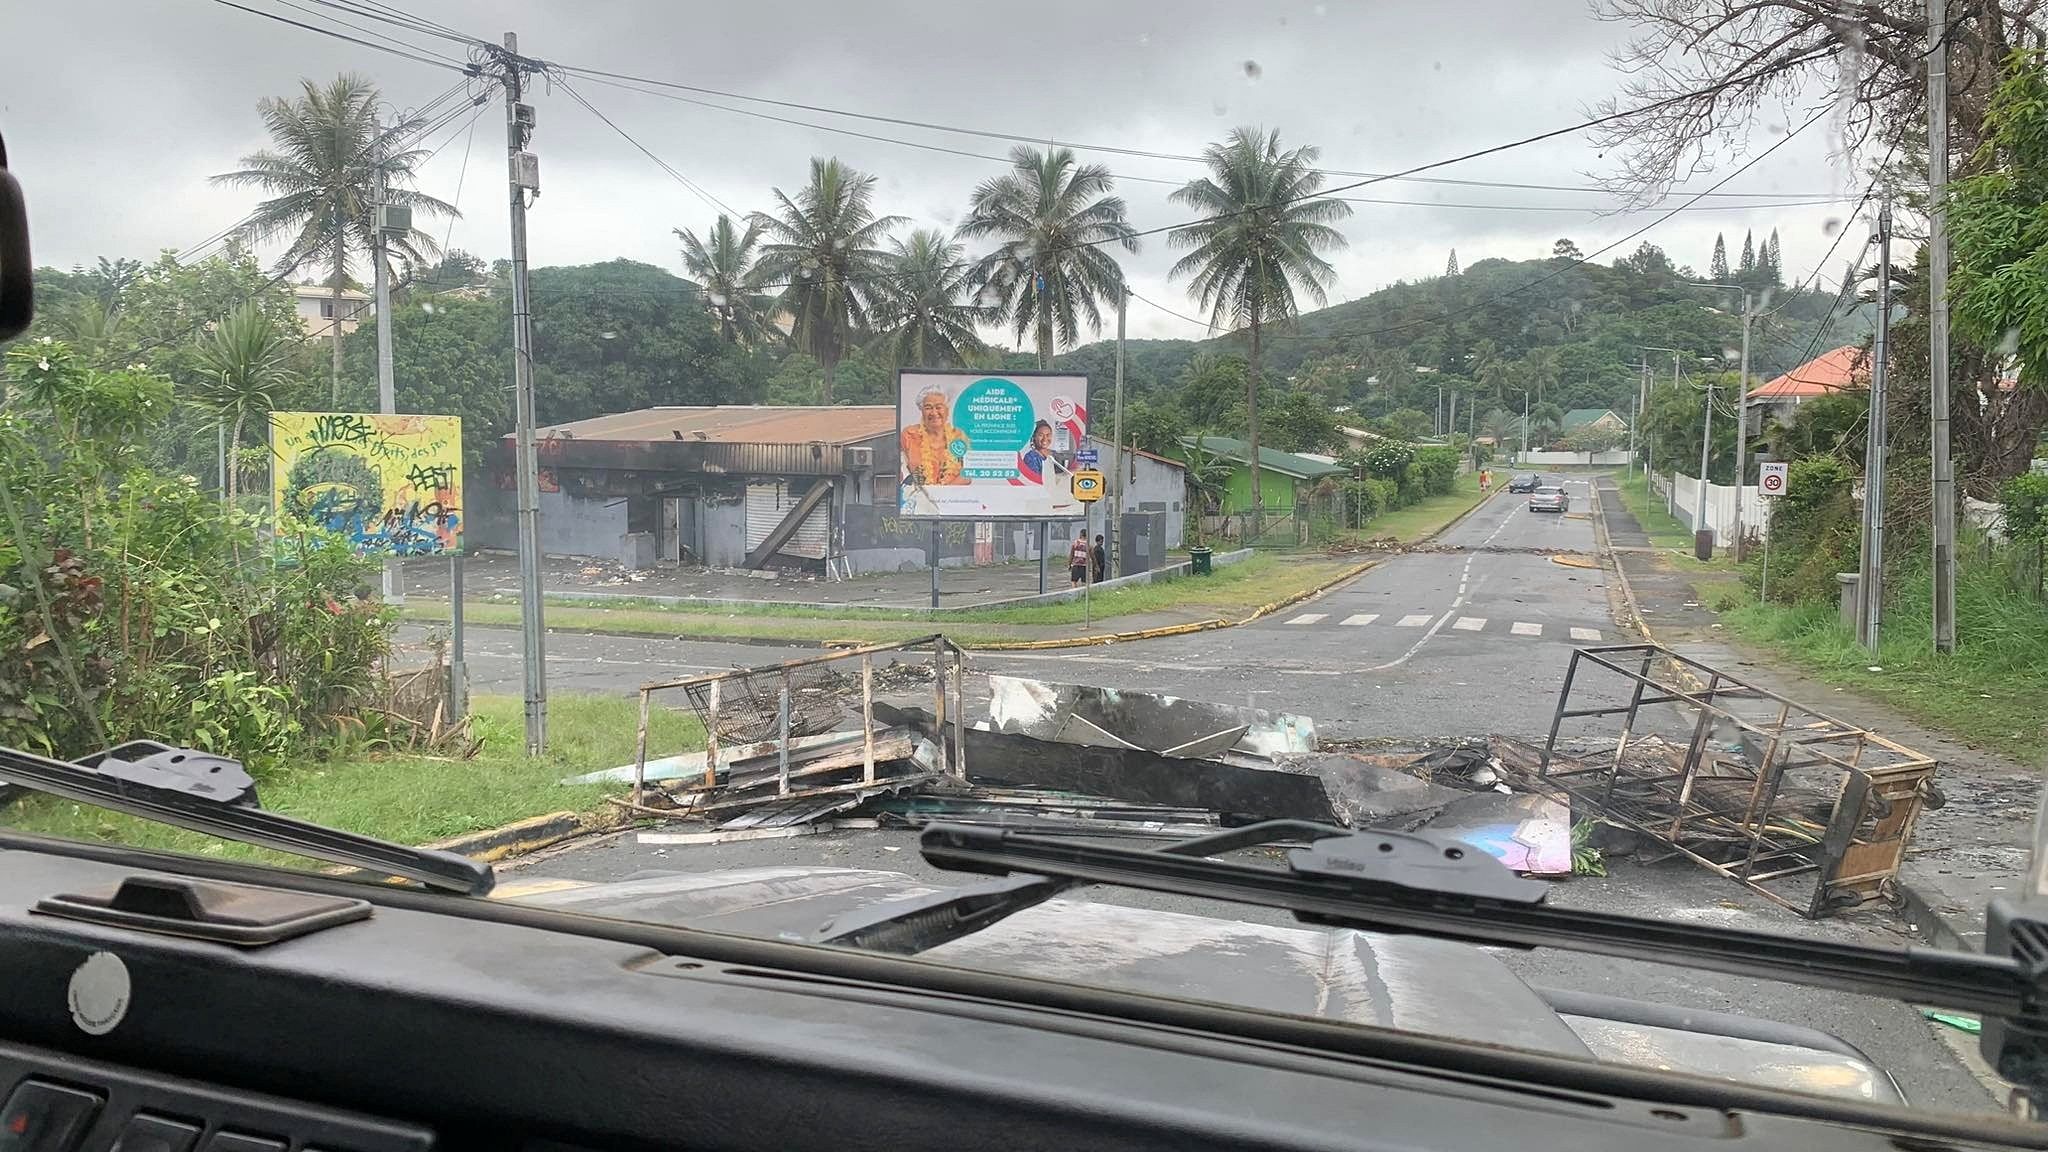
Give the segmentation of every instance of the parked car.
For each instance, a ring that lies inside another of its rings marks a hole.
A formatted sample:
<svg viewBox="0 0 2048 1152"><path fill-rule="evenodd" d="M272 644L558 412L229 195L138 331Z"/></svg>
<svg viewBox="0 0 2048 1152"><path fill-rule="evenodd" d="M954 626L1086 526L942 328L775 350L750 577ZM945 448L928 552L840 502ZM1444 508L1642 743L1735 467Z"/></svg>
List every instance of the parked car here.
<svg viewBox="0 0 2048 1152"><path fill-rule="evenodd" d="M1511 493L1532 493L1538 488L1538 477L1534 474L1517 474L1510 479L1507 490Z"/></svg>
<svg viewBox="0 0 2048 1152"><path fill-rule="evenodd" d="M1530 511L1548 511L1562 514L1568 511L1569 505L1568 494L1560 487L1547 486L1537 488L1531 493L1528 506Z"/></svg>

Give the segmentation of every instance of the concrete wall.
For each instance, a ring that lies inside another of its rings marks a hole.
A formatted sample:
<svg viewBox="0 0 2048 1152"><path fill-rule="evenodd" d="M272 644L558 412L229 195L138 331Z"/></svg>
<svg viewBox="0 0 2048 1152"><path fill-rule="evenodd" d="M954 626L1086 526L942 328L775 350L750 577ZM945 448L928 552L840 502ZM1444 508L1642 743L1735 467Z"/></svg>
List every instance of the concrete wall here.
<svg viewBox="0 0 2048 1152"><path fill-rule="evenodd" d="M1558 451L1533 451L1517 454L1514 459L1515 464L1534 466L1591 466L1626 465L1631 458L1626 449L1594 453Z"/></svg>

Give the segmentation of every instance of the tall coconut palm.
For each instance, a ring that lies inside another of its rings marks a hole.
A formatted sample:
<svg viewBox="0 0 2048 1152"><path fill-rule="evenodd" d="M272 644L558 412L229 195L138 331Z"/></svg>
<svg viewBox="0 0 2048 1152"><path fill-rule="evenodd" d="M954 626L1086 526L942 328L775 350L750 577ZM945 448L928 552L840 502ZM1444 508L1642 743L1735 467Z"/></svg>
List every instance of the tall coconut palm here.
<svg viewBox="0 0 2048 1152"><path fill-rule="evenodd" d="M1115 306L1125 286L1120 269L1105 247L1113 243L1132 253L1140 247L1121 198L1110 194L1114 181L1106 166L1079 164L1071 151L1060 147L1043 152L1023 145L1011 149L1012 171L979 184L972 193L969 216L958 231L964 240L997 239L998 247L976 263L969 280L1021 340L1032 336L1041 368L1048 367L1055 350L1078 341L1084 325L1091 332L1100 331L1103 303Z"/></svg>
<svg viewBox="0 0 2048 1152"><path fill-rule="evenodd" d="M334 318L329 327L332 340L332 400L340 402L342 298L353 252L370 250L374 225L374 190L381 170L390 203L412 208L416 218L459 216L454 206L405 186L428 153L413 147L425 122L412 115L380 127L377 114L378 90L364 77L344 73L323 87L304 79L300 97L259 100L258 109L273 145L240 158L241 169L212 177L216 183L257 188L268 195L237 228L238 239L258 244L289 235L289 244L277 263L280 271L291 271L317 262L328 274ZM429 257L437 247L429 234L416 229L387 243L413 265Z"/></svg>
<svg viewBox="0 0 2048 1152"><path fill-rule="evenodd" d="M778 188L773 191L779 207L775 214L754 213L750 221L766 235L758 264L760 284L782 284L777 306L791 317L793 341L818 361L823 371L823 404L832 404L837 365L857 332L866 328L877 299L877 280L886 274L887 253L878 246L904 217L875 215L872 205L874 178L832 159L812 158L809 183L793 199Z"/></svg>
<svg viewBox="0 0 2048 1152"><path fill-rule="evenodd" d="M272 391L290 380L294 336L278 326L255 302L245 303L215 325L198 347L198 358L203 369L186 395L190 404L211 413L228 426L228 452L222 489L231 505L237 497L239 468L235 463L248 419L261 419L273 408Z"/></svg>
<svg viewBox="0 0 2048 1152"><path fill-rule="evenodd" d="M915 367L961 367L984 348L976 326L991 317L991 310L977 303L968 289L968 273L961 260L963 247L938 230L917 230L891 243L891 275L883 280L876 326L884 333L885 348L895 362Z"/></svg>
<svg viewBox="0 0 2048 1152"><path fill-rule="evenodd" d="M1345 247L1344 237L1330 224L1351 215L1347 203L1315 196L1325 178L1314 166L1320 151L1306 145L1282 151L1278 133L1240 127L1224 141L1207 147L1202 154L1210 175L1189 182L1169 197L1205 214L1205 219L1168 233L1171 246L1192 250L1171 268L1171 277L1190 276L1189 293L1210 315L1210 324L1249 332L1247 403L1251 456L1259 458L1258 399L1262 385L1261 340L1265 327L1292 319L1297 313L1296 291L1320 306L1327 302L1326 287L1335 281L1335 270L1320 254ZM1264 513L1259 468L1251 471L1253 531L1257 532Z"/></svg>
<svg viewBox="0 0 2048 1152"><path fill-rule="evenodd" d="M706 310L718 324L722 340L751 347L765 340L772 331L767 312L768 303L757 288L759 277L755 256L763 226L757 221L750 221L742 232L728 215L720 214L703 240L692 231L678 228L673 231L682 243L683 262L687 273L698 281Z"/></svg>

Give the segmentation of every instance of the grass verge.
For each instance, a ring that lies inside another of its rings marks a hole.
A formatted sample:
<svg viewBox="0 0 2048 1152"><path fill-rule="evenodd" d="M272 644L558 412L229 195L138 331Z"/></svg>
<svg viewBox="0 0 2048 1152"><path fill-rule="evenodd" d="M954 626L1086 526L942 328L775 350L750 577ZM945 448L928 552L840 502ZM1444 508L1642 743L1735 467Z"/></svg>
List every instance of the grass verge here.
<svg viewBox="0 0 2048 1152"><path fill-rule="evenodd" d="M1899 601L1889 608L1879 652L1873 655L1856 644L1833 605L1757 605L1746 592L1738 605L1722 600L1723 620L1744 638L1813 671L1825 681L1853 689L1916 720L2027 764L2038 764L2048 751L2040 701L2048 697L2048 609L2012 591L1998 574L1962 568L1957 585L1958 651L1945 655L1934 652L1931 640L1927 572L1912 573L1891 582Z"/></svg>
<svg viewBox="0 0 2048 1152"><path fill-rule="evenodd" d="M1481 501L1476 472L1457 476L1452 492L1438 496L1428 497L1408 507L1385 513L1371 521L1362 531L1368 536L1377 538L1391 536L1403 543L1412 543L1436 532Z"/></svg>
<svg viewBox="0 0 2048 1152"><path fill-rule="evenodd" d="M1170 623L1216 617L1236 618L1262 605L1320 585L1352 567L1349 561L1324 557L1280 557L1263 554L1215 570L1213 576L1125 586L1091 595L1089 605L1074 601L981 609L942 614L864 612L856 616L835 616L830 606L794 608L784 605L657 605L645 602L602 607L551 604L546 612L549 627L597 632L676 634L754 639L890 642L942 631L964 645L1041 637L1025 629L1093 623L1115 631L1114 621L1140 615L1170 614L1172 619L1144 623ZM466 603L465 621L481 626L514 626L520 618L516 599ZM405 619L446 623L449 614L445 603L410 600L401 611Z"/></svg>
<svg viewBox="0 0 2048 1152"><path fill-rule="evenodd" d="M484 740L480 753L470 761L407 753L375 753L302 767L261 780L258 789L263 808L325 825L406 844L421 844L562 810L590 811L601 806L603 795L625 791L625 785L564 786L556 782L568 775L633 762L637 732L636 699L559 693L549 701L549 753L536 759L525 756L521 699L513 696L478 695L474 700L474 732ZM0 824L15 830L202 855L305 867L306 860L47 796L28 796L0 809ZM665 710L652 715L649 749L671 754L703 747L702 728L693 716Z"/></svg>
<svg viewBox="0 0 2048 1152"><path fill-rule="evenodd" d="M1624 476L1615 481L1622 502L1647 535L1652 546L1661 550L1664 558L1674 570L1698 573L1731 574L1736 571L1731 551L1723 550L1713 560L1702 562L1693 556L1693 533L1686 523L1668 512L1663 497L1649 487L1647 475L1639 472L1634 477Z"/></svg>

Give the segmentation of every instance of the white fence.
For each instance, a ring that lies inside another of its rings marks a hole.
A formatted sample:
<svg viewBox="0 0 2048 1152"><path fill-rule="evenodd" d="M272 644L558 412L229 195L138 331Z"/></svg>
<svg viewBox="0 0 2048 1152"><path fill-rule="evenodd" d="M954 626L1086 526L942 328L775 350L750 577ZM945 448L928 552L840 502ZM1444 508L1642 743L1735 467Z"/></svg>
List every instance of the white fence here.
<svg viewBox="0 0 2048 1152"><path fill-rule="evenodd" d="M1600 466L1629 464L1630 458L1628 451L1621 449L1602 452L1533 451L1515 454L1513 463L1521 465L1544 466Z"/></svg>
<svg viewBox="0 0 2048 1152"><path fill-rule="evenodd" d="M1679 473L1668 476L1652 475L1653 488L1665 496L1669 512L1694 531L1698 531L1699 481L1695 478ZM1732 546L1737 492L1735 487L1706 484L1706 527L1713 529L1716 546ZM1760 539L1768 532L1768 498L1762 497L1754 485L1741 487L1742 524L1746 534Z"/></svg>

